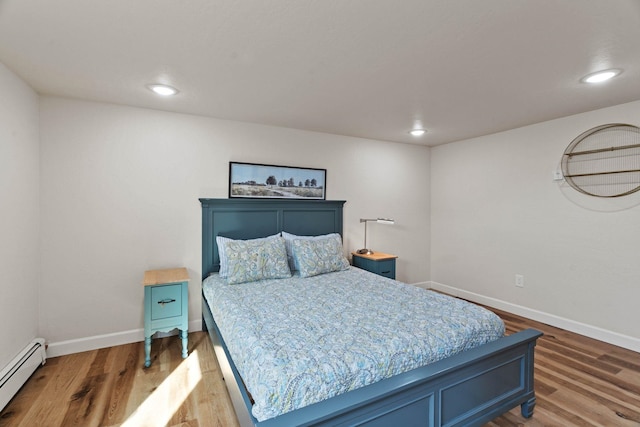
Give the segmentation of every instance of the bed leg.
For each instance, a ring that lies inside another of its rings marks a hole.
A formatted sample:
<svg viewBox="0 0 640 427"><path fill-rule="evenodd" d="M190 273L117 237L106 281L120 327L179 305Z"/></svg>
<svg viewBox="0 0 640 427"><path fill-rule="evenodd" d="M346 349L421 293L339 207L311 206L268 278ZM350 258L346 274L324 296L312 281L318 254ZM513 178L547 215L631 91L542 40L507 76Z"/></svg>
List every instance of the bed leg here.
<svg viewBox="0 0 640 427"><path fill-rule="evenodd" d="M526 418L531 418L533 414L534 408L536 404L536 397L534 396L525 402L521 404L521 412L523 417Z"/></svg>

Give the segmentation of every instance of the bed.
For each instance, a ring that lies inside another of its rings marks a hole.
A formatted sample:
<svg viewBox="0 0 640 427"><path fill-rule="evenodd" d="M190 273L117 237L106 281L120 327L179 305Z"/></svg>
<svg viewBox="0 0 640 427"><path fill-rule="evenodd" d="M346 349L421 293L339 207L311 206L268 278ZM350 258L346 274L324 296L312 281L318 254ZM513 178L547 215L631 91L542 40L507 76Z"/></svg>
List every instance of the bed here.
<svg viewBox="0 0 640 427"><path fill-rule="evenodd" d="M390 375L322 400L271 415L262 408L256 417L252 410L261 400L249 394L239 373L238 365L246 372L254 372L257 378L258 371L247 371L246 362L240 355L254 350L250 346L241 351L237 340L230 337L227 314L209 306L207 299L218 299L221 294L212 294L209 285L219 283L220 253L216 240L220 236L234 240L264 238L284 232L299 236L316 236L342 232L342 217L344 201L227 199L200 199L202 207L203 323L212 340L235 411L241 426L257 427L310 425L426 426L480 425L519 405L523 416L531 418L535 404L533 384L534 346L541 332L528 330L480 344L475 344L469 349L424 365L420 363L408 370ZM336 284L336 292L342 292L339 284L347 280L354 280L366 287L372 274L355 268L325 274ZM273 279L269 285L283 293L291 280L303 280L295 275L291 278ZM376 275L381 280L395 283L400 292L427 294L423 291ZM233 324L242 331L249 331L240 319ZM242 298L256 297L259 291L249 290ZM247 384L256 378L250 373ZM238 303L232 311L241 311ZM218 322L226 332L222 335ZM237 367L232 357L236 353ZM282 307L293 307L288 302ZM309 299L317 300L317 294ZM302 302L293 305L296 309Z"/></svg>

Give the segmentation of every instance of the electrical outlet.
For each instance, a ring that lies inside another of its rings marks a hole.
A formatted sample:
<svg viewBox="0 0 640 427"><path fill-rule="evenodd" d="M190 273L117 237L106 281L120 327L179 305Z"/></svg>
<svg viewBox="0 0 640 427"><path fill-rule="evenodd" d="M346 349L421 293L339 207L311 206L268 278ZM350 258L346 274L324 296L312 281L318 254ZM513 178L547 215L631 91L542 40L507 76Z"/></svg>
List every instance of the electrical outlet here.
<svg viewBox="0 0 640 427"><path fill-rule="evenodd" d="M561 170L555 170L553 173L553 181L562 181L564 178L563 174Z"/></svg>
<svg viewBox="0 0 640 427"><path fill-rule="evenodd" d="M524 276L519 274L516 274L515 277L515 286L518 287L524 287Z"/></svg>

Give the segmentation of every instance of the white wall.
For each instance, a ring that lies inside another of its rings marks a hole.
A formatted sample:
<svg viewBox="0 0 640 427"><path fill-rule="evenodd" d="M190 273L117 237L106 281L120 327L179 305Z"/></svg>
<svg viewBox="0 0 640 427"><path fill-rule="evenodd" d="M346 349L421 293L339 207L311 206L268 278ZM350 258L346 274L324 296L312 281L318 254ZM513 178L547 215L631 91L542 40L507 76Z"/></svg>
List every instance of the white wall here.
<svg viewBox="0 0 640 427"><path fill-rule="evenodd" d="M327 199L345 199L345 246L350 251L362 247L364 226L357 221L361 217L387 216L396 219L396 226L372 227L369 231L369 247L398 255L398 279L410 282L426 282L429 278L429 186L429 149L425 147L368 140L112 105L43 96L41 100L42 218L42 281L41 332L50 343L114 333L141 329L143 325L143 303L142 274L147 269L186 266L190 273L190 320L200 319L201 223L199 197L227 198L228 161L237 161L327 168Z"/></svg>
<svg viewBox="0 0 640 427"><path fill-rule="evenodd" d="M619 122L640 125L640 101L487 136L436 147L432 150L431 177L432 212L431 269L434 286L457 290L472 298L480 296L484 302L502 304L513 311L523 311L532 317L640 350L640 309L640 194L614 199L601 199L581 195L564 183L553 182L551 173L558 168L563 152L572 140L584 131L601 124ZM514 287L515 274L524 274L525 288Z"/></svg>
<svg viewBox="0 0 640 427"><path fill-rule="evenodd" d="M38 321L39 221L39 156L38 133L38 96L22 80L0 63L0 139L0 272L2 276L0 283L0 363L0 370L36 336Z"/></svg>
<svg viewBox="0 0 640 427"><path fill-rule="evenodd" d="M588 198L550 179L567 144L582 131L610 121L638 124L640 101L497 134L432 148L375 141L52 97L39 97L4 66L0 67L0 86L6 92L0 100L0 125L2 193L0 264L7 280L0 286L0 321L13 327L3 328L0 367L38 333L52 343L89 339L88 348L96 335L141 336L142 321L142 272L146 269L185 265L191 273L190 319L200 318L200 208L197 197L226 197L229 160L328 168L328 199L345 199L345 246L349 251L363 246L363 230L359 217L384 216L396 218L396 225L370 228L369 247L398 255L398 279L412 283L432 281L436 286L531 315L586 334L602 331L605 338L618 337L621 344L635 349L640 337L635 327L640 320L636 307L640 290L638 252L640 195L610 200ZM514 287L514 274L524 274L525 288Z"/></svg>
<svg viewBox="0 0 640 427"><path fill-rule="evenodd" d="M0 86L5 92L0 101L0 127L2 190L0 264L7 280L0 286L0 321L13 327L3 328L0 367L38 333L52 343L83 341L104 334L142 335L142 272L146 269L185 265L191 273L190 319L200 318L200 197L226 197L229 160L328 168L328 199L345 199L345 246L349 251L363 246L363 229L359 217L384 216L396 218L396 226L371 227L368 247L398 255L398 279L412 283L428 281L460 293L553 321L569 329L585 324L587 334L601 329L607 338L618 335L623 344L633 348L640 337L635 327L640 320L636 306L640 297L638 251L640 195L610 200L588 198L550 179L567 144L581 132L599 124L621 121L639 125L640 101L435 148L420 147L119 106L50 97L39 98L22 80L0 65ZM514 274L524 274L525 288L514 287Z"/></svg>

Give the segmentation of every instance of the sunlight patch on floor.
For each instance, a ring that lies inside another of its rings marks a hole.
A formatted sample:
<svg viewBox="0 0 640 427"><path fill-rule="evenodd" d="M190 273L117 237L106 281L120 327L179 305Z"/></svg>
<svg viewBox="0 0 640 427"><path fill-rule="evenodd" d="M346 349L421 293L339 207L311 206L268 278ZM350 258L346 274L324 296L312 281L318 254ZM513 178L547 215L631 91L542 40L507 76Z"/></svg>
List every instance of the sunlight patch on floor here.
<svg viewBox="0 0 640 427"><path fill-rule="evenodd" d="M122 427L160 426L167 425L169 421L200 381L202 377L197 350L193 350L191 354L169 375L135 411L122 425Z"/></svg>

